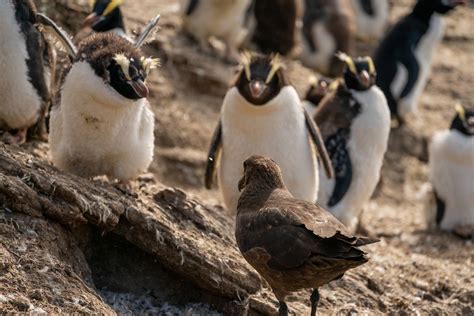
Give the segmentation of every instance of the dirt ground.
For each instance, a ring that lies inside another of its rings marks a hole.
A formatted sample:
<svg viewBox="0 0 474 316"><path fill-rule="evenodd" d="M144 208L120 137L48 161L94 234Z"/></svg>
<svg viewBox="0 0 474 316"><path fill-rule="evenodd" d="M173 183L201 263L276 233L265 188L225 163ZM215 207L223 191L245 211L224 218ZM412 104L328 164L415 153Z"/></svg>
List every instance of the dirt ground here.
<svg viewBox="0 0 474 316"><path fill-rule="evenodd" d="M446 36L435 55L431 78L421 99L418 114L410 119L405 127L392 131L382 173L382 184L378 192L365 208L362 217L362 225L368 234L381 238L381 242L367 248L371 255L369 263L353 272L349 272L344 279L322 288L320 314L363 314L474 315L474 246L472 240L464 240L431 228L426 219L426 197L429 192L426 144L435 130L448 128L456 101L472 107L474 98L474 5L472 1L468 6L458 9L447 18ZM157 40L145 51L162 58L162 67L152 73L149 83L151 92L150 102L156 115L155 146L155 158L149 171L163 184L180 188L209 205L221 205L219 190L205 191L202 181L208 145L219 114L221 103L233 71L233 67L201 51L180 33L179 1L172 0L125 1L123 8L129 30L142 25L157 13L162 13L161 30L157 35ZM84 260L77 240L67 237L60 226L56 227L2 210L0 214L0 277L8 282L8 293L0 293L0 313L16 312L45 313L113 313L113 309L102 301L94 289L93 272L82 269ZM294 59L288 58L287 63L291 79L301 96L306 89L311 72ZM21 146L24 150L47 162L47 144L31 143ZM52 258L45 258L42 249L48 249L48 240L36 237L43 235L62 240L64 248L55 250ZM414 0L401 0L396 2L391 14L392 22L408 11ZM74 281L65 285L44 274L42 264L54 259L56 277ZM370 53L377 43L362 43L357 44L360 55ZM209 314L213 307L199 305L194 314ZM289 299L289 306L301 303L300 293ZM51 303L56 299L57 311L40 304L45 300ZM191 310L187 308L172 310L177 313ZM135 183L135 188L140 196L140 187ZM156 313L171 312L165 309Z"/></svg>

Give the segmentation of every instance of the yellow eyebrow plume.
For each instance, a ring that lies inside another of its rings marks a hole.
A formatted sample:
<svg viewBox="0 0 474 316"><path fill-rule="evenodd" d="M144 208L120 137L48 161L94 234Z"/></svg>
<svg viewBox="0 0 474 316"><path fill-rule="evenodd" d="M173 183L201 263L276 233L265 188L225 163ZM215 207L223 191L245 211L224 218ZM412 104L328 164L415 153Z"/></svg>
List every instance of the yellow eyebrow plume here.
<svg viewBox="0 0 474 316"><path fill-rule="evenodd" d="M455 106L455 109L461 119L461 120L465 121L466 118L465 111L464 107L459 103L458 102Z"/></svg>
<svg viewBox="0 0 474 316"><path fill-rule="evenodd" d="M102 15L103 16L105 16L112 12L114 9L124 2L124 0L112 0L107 6L104 11Z"/></svg>
<svg viewBox="0 0 474 316"><path fill-rule="evenodd" d="M283 63L279 54L276 54L272 56L271 63L271 68L269 73L266 79L265 83L268 84L269 84L272 79L279 69L283 67Z"/></svg>
<svg viewBox="0 0 474 316"><path fill-rule="evenodd" d="M130 60L123 54L116 54L113 58L121 68L127 80L131 80L129 73Z"/></svg>

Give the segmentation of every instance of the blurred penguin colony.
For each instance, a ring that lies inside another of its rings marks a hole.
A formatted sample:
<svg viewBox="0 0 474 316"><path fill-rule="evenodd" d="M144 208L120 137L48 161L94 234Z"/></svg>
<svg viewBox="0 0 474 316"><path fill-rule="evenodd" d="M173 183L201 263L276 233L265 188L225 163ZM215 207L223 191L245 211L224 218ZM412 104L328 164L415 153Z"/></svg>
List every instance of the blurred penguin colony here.
<svg viewBox="0 0 474 316"><path fill-rule="evenodd" d="M237 243L245 258L271 285L280 304L280 315L288 314L285 296L301 288L314 288L311 298L312 314L316 313L319 296L317 288L343 275L345 271L368 261L359 247L376 241L369 238L351 235L358 229L361 211L381 181L380 174L391 130L407 124L407 118L415 115L420 98L430 77L433 57L445 31L444 24L449 13L467 0L418 0L409 13L389 27L390 0L189 0L182 6L183 34L204 53L227 63L229 68L237 68L236 75L223 99L221 113L211 140L203 184L210 190L216 178L226 209L237 216L236 231ZM148 101L147 76L159 66L159 60L144 53L141 48L152 40L160 19L159 14L135 36L127 32L120 6L124 0L91 0L90 12L77 35L70 36L54 21L38 12L31 0L0 0L0 63L5 75L0 78L0 125L2 142L19 145L33 138L49 142L51 162L60 169L88 178L104 175L125 190L130 190L129 184L148 168L153 159L155 120ZM451 124L441 125L429 144L429 174L432 190L434 222L443 230L454 231L460 226L474 226L474 110L453 101ZM287 59L297 59L315 74L308 81L307 93L301 99L289 79L285 65ZM369 56L355 56L355 42L377 42L377 49ZM67 64L57 63L57 48L65 51L69 58ZM223 44L223 51L212 44L216 39ZM303 274L307 277L296 284L294 280ZM287 247L295 250L281 254Z"/></svg>

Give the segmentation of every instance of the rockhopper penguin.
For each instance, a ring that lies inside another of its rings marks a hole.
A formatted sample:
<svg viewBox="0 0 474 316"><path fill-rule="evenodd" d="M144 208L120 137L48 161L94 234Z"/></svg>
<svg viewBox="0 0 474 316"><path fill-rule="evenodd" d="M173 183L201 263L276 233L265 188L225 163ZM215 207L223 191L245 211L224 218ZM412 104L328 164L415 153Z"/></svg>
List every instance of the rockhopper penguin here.
<svg viewBox="0 0 474 316"><path fill-rule="evenodd" d="M465 4L467 0L418 0L411 13L401 19L383 39L375 53L374 59L377 70L377 84L385 94L393 117L402 124L408 115L415 112L418 102L430 75L433 54L442 38L444 31L444 22L441 17L459 5Z"/></svg>
<svg viewBox="0 0 474 316"><path fill-rule="evenodd" d="M317 307L320 298L318 288L334 280L340 279L346 271L366 263L368 259L363 251L358 247L379 241L371 238L353 236L336 218L315 203L297 199L288 191L281 170L273 160L259 156L252 156L244 162L244 172L238 186L242 193L238 203L235 233L237 244L243 256L269 284L279 302L279 315L288 315L288 307L284 299L293 292L309 288L313 290L310 299L312 316L316 315Z"/></svg>
<svg viewBox="0 0 474 316"><path fill-rule="evenodd" d="M60 96L60 103L53 107L51 112L50 133L50 152L53 163L61 169L86 177L105 175L113 179L117 179L125 184L147 169L153 158L154 142L154 116L147 101L148 91L145 81L150 71L158 65L158 60L144 57L140 51L140 47L152 29L156 26L159 16L152 20L134 45L114 33L97 33L85 39L77 50L69 40L54 23L45 16L41 16L42 23L52 27L62 42L66 44L72 60L72 64L66 74Z"/></svg>
<svg viewBox="0 0 474 316"><path fill-rule="evenodd" d="M358 217L363 206L370 198L379 180L382 164L387 147L390 130L390 113L384 93L375 85L376 71L371 57L353 59L345 54L338 55L347 65L343 81L335 91L321 102L316 111L315 120L320 128L335 171L335 179L329 179L323 175L320 178L320 187L318 199L318 203L325 207L343 223L351 229L355 229L358 223Z"/></svg>
<svg viewBox="0 0 474 316"><path fill-rule="evenodd" d="M303 26L301 32L302 49L300 58L304 65L313 69L327 76L336 77L341 75L345 64L335 57L335 53L341 51L351 55L353 48L354 34L355 28L352 11L348 1L336 0L306 0L305 4L303 20Z"/></svg>
<svg viewBox="0 0 474 316"><path fill-rule="evenodd" d="M0 63L3 74L0 78L0 129L6 131L1 140L7 143L20 144L26 140L27 129L37 124L39 134L45 134L44 119L50 100L51 86L55 70L55 50L45 39L42 33L37 29L36 8L31 0L0 0Z"/></svg>
<svg viewBox="0 0 474 316"><path fill-rule="evenodd" d="M430 170L429 175L433 188L436 200L436 222L442 230L452 231L461 226L469 226L474 227L474 110L468 110L457 104L457 113L452 122L450 129L436 132L432 138L430 146L429 166Z"/></svg>
<svg viewBox="0 0 474 316"><path fill-rule="evenodd" d="M223 102L220 119L214 134L208 156L208 163L205 176L205 183L207 188L211 187L215 170L218 164L218 179L221 192L228 211L235 214L239 195L237 184L242 173L242 162L251 155L258 154L270 157L279 163L289 190L297 197L312 202L316 201L319 181L317 155L318 154L329 178L332 175L332 168L318 128L303 107L295 89L290 85L281 61L278 55L267 56L244 54L242 58L242 67L233 86L228 90ZM313 150L312 143L316 145L317 153Z"/></svg>

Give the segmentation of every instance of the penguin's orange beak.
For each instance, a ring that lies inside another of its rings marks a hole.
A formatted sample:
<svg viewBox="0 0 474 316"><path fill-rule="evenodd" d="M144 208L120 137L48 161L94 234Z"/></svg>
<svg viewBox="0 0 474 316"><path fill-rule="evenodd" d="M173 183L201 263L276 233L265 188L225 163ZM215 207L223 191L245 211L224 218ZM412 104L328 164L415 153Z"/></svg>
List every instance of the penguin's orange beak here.
<svg viewBox="0 0 474 316"><path fill-rule="evenodd" d="M361 82L364 86L368 88L370 85L370 77L369 73L365 70L364 70L360 73L359 77Z"/></svg>
<svg viewBox="0 0 474 316"><path fill-rule="evenodd" d="M149 95L149 90L145 83L140 79L136 79L138 80L133 80L129 82L136 94L142 98L147 98Z"/></svg>
<svg viewBox="0 0 474 316"><path fill-rule="evenodd" d="M83 22L82 26L84 27L89 26L89 27L94 25L101 21L104 18L101 16L96 14L96 13L92 13L86 17Z"/></svg>
<svg viewBox="0 0 474 316"><path fill-rule="evenodd" d="M265 83L263 81L259 80L252 80L249 84L250 88L250 92L253 98L254 98L258 99L262 94L266 87Z"/></svg>

